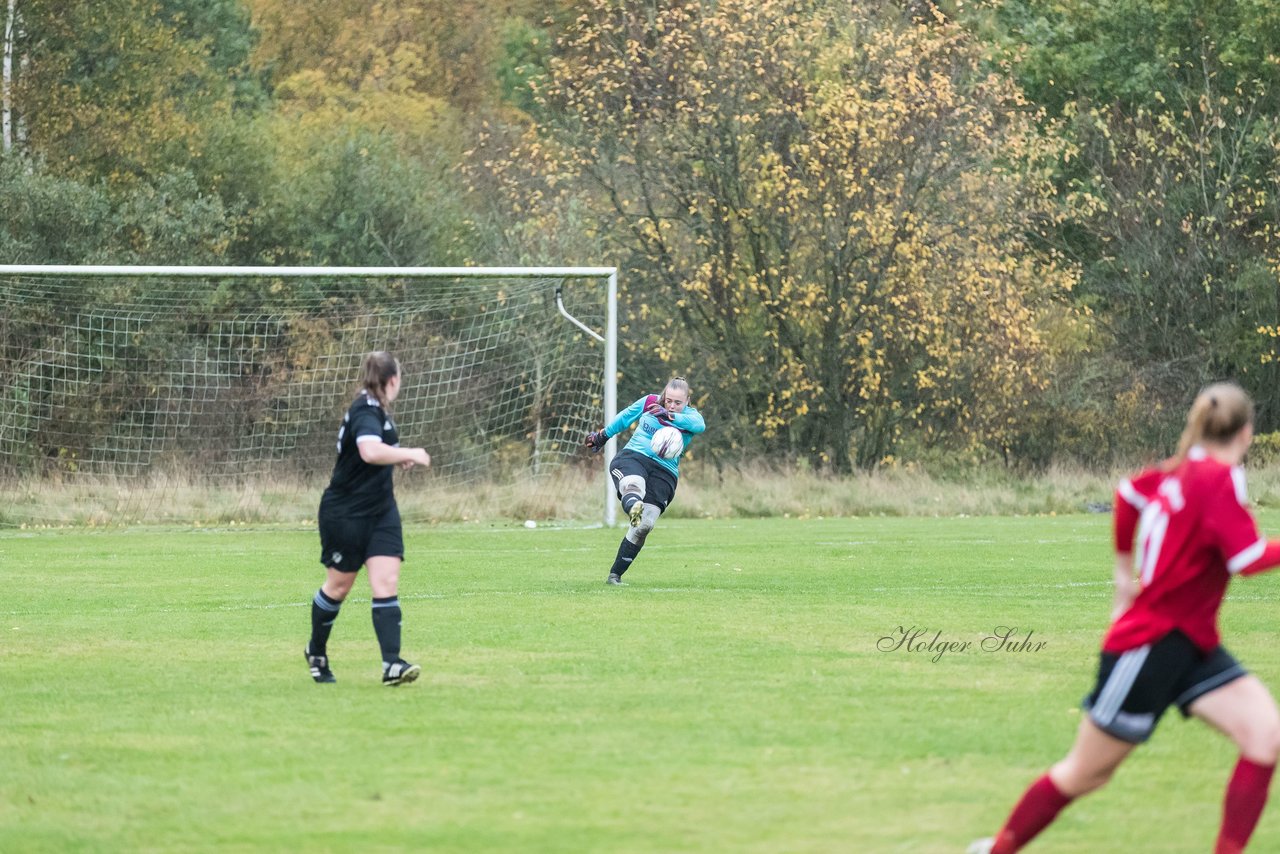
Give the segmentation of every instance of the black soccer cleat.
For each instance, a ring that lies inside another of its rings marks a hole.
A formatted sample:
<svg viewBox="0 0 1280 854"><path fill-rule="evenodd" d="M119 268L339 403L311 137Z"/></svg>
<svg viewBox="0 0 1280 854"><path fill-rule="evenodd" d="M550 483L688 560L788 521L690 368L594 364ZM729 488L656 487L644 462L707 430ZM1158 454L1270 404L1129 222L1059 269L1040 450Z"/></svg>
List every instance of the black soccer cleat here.
<svg viewBox="0 0 1280 854"><path fill-rule="evenodd" d="M626 583L621 580L621 576L616 573L611 573L606 580L606 584L618 586L627 586Z"/></svg>
<svg viewBox="0 0 1280 854"><path fill-rule="evenodd" d="M316 683L336 683L336 678L329 668L327 655L311 655L309 645L304 650L304 656L308 663L312 677Z"/></svg>
<svg viewBox="0 0 1280 854"><path fill-rule="evenodd" d="M389 686L397 686L415 681L421 673L421 667L403 660L399 660L388 665L384 664L383 684Z"/></svg>

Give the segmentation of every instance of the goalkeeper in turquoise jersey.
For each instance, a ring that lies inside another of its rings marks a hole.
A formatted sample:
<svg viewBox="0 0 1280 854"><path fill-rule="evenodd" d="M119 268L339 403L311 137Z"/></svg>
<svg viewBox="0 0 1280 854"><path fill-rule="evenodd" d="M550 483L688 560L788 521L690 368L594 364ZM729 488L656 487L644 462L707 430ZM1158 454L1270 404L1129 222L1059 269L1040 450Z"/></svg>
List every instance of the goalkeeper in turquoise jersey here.
<svg viewBox="0 0 1280 854"><path fill-rule="evenodd" d="M613 458L609 469L620 501L630 520L630 527L621 543L607 579L608 584L621 585L621 578L640 551L659 517L673 500L679 476L679 460L693 436L705 431L705 422L700 413L689 404L690 391L687 381L680 376L669 381L660 395L651 394L638 399L602 430L588 434L585 443L595 452L602 450L609 439L635 424L636 428L624 449ZM683 434L683 448L673 459L663 459L650 447L654 433L663 426L674 426Z"/></svg>

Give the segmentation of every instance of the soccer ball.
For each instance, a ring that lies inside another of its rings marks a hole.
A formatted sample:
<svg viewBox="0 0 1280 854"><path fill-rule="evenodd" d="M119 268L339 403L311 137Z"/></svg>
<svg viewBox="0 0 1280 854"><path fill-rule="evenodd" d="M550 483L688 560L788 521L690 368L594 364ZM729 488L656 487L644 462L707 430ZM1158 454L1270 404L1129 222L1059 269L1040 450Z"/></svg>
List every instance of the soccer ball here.
<svg viewBox="0 0 1280 854"><path fill-rule="evenodd" d="M673 426L662 426L654 433L651 442L651 448L655 454L664 459L673 459L679 455L683 449L684 445L683 435L679 429Z"/></svg>

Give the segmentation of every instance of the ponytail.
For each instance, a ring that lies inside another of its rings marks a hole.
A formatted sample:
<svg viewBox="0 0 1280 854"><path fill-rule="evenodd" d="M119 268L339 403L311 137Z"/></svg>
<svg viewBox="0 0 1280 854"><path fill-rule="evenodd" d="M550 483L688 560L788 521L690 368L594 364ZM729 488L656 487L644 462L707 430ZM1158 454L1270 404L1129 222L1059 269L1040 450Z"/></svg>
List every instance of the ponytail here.
<svg viewBox="0 0 1280 854"><path fill-rule="evenodd" d="M1191 448L1202 443L1223 444L1229 441L1247 425L1254 421L1254 405L1248 394L1237 383L1223 382L1207 386L1198 394L1188 414L1186 426L1181 436L1176 454L1170 462L1175 467L1186 459Z"/></svg>
<svg viewBox="0 0 1280 854"><path fill-rule="evenodd" d="M400 374L400 364L391 354L385 351L374 351L365 356L362 365L362 377L360 389L374 398L384 409L388 407L388 402L386 398L386 387L390 380Z"/></svg>

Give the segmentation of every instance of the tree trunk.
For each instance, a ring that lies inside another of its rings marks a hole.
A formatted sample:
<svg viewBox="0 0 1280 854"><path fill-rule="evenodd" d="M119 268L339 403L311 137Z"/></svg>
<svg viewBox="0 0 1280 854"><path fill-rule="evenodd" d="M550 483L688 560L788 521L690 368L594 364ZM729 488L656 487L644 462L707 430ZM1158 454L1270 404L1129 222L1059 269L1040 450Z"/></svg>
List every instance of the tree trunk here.
<svg viewBox="0 0 1280 854"><path fill-rule="evenodd" d="M8 0L4 36L2 98L2 117L0 117L0 132L2 136L3 151L7 153L12 149L12 121L13 51L17 0Z"/></svg>

